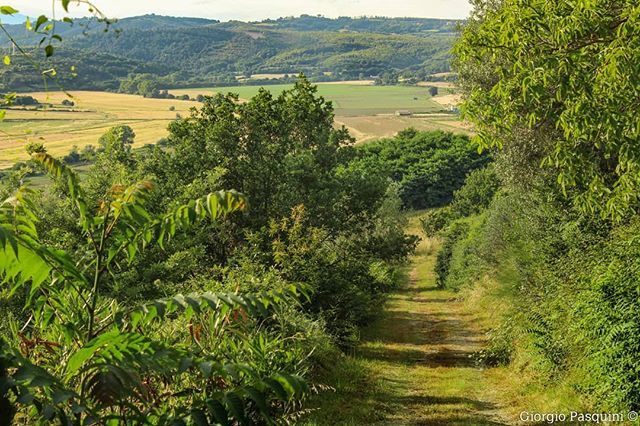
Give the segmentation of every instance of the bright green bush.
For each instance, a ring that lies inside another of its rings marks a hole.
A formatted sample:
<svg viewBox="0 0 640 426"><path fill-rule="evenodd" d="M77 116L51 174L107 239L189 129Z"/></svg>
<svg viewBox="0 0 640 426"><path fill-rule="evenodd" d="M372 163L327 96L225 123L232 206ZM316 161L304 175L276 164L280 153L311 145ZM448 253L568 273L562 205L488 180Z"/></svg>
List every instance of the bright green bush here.
<svg viewBox="0 0 640 426"><path fill-rule="evenodd" d="M579 298L572 311L572 315L579 324L577 337L585 346L585 360L577 366L583 372L584 381L579 384L583 389L591 394L594 400L601 401L605 408L635 410L640 409L640 338L640 252L640 222L634 220L632 224L617 229L610 239L605 240L590 250L582 263L589 266L588 273L580 275L579 288L585 288L579 293Z"/></svg>
<svg viewBox="0 0 640 426"><path fill-rule="evenodd" d="M445 288L451 265L454 250L460 240L465 238L469 230L469 226L468 221L461 219L453 222L447 227L443 237L443 242L437 257L435 270L436 270L438 288Z"/></svg>
<svg viewBox="0 0 640 426"><path fill-rule="evenodd" d="M420 218L421 226L423 231L427 237L432 237L436 236L452 222L460 217L454 209L450 206L444 206L446 207L436 208L430 210Z"/></svg>
<svg viewBox="0 0 640 426"><path fill-rule="evenodd" d="M454 289L479 285L487 277L497 283L500 302L509 306L504 317L498 319L489 334L489 346L480 353L479 358L490 365L508 363L515 359L525 362L513 368L522 368L542 386L564 380L580 392L586 403L602 409L617 410L638 409L640 380L637 370L640 360L637 336L640 332L638 288L640 284L638 242L640 238L640 225L637 221L612 229L597 222L590 222L566 209L563 204L546 200L536 191L507 191L493 201L488 210L478 215L455 221L444 231L442 252L438 255L438 282Z"/></svg>

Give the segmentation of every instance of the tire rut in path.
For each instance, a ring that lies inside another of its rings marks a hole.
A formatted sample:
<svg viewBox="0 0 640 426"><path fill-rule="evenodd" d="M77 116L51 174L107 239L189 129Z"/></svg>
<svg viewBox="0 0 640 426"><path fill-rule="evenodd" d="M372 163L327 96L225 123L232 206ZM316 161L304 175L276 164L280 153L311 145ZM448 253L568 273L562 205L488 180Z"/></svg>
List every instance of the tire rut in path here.
<svg viewBox="0 0 640 426"><path fill-rule="evenodd" d="M363 342L358 351L358 356L370 363L379 374L377 378L381 391L375 397L381 420L375 425L505 425L500 416L499 407L486 396L486 380L482 369L476 365L473 356L484 345L484 334L475 326L473 315L465 311L463 304L452 291L438 289L434 281L435 249L422 245L414 259L409 285L394 294L386 307L383 317L365 331Z"/></svg>

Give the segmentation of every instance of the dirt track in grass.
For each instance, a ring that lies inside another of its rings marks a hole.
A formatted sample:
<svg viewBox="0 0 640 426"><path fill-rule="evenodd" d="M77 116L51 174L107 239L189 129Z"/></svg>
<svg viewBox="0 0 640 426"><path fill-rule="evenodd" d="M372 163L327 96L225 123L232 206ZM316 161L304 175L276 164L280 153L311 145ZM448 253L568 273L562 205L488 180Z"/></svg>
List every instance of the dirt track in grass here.
<svg viewBox="0 0 640 426"><path fill-rule="evenodd" d="M486 371L477 364L474 355L483 347L485 334L478 328L476 318L453 291L437 289L434 269L438 245L436 240L424 239L412 260L406 285L392 295L381 317L364 331L362 341L357 350L340 362L336 392L321 404L319 414L311 424L362 425L393 426L410 425L507 425L500 406L493 399L495 394L487 390L491 387Z"/></svg>

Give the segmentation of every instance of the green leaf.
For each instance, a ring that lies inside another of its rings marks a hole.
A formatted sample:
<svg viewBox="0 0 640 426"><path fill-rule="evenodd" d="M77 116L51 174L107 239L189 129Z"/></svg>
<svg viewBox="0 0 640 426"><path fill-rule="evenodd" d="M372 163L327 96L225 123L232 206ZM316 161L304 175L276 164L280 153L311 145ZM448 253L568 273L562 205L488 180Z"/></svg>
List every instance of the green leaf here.
<svg viewBox="0 0 640 426"><path fill-rule="evenodd" d="M225 408L218 400L209 399L206 404L209 412L214 418L216 422L223 426L230 426L231 424L229 421L227 410Z"/></svg>
<svg viewBox="0 0 640 426"><path fill-rule="evenodd" d="M42 25L46 23L48 20L48 18L46 16L42 15L40 15L37 19L35 26L34 31L38 31Z"/></svg>
<svg viewBox="0 0 640 426"><path fill-rule="evenodd" d="M45 50L45 53L46 57L50 57L53 56L54 52L54 46L50 45L47 45L44 50Z"/></svg>
<svg viewBox="0 0 640 426"><path fill-rule="evenodd" d="M63 9L67 12L68 12L68 8L70 1L71 0L63 0L61 1Z"/></svg>
<svg viewBox="0 0 640 426"><path fill-rule="evenodd" d="M52 394L52 399L53 403L57 405L58 404L67 402L70 399L74 397L74 393L69 391L58 389L56 389Z"/></svg>
<svg viewBox="0 0 640 426"><path fill-rule="evenodd" d="M209 423L207 417L203 411L198 409L195 409L191 411L191 418L195 426L209 426Z"/></svg>
<svg viewBox="0 0 640 426"><path fill-rule="evenodd" d="M244 425L248 423L246 417L244 405L242 399L236 393L232 392L227 392L225 395L224 400L229 410L233 416L239 423Z"/></svg>
<svg viewBox="0 0 640 426"><path fill-rule="evenodd" d="M72 375L82 367L86 361L90 359L93 355L105 345L107 345L121 335L118 331L113 331L108 333L103 334L87 343L86 345L75 352L68 360L66 368L68 374Z"/></svg>
<svg viewBox="0 0 640 426"><path fill-rule="evenodd" d="M18 13L18 10L17 10L10 6L0 6L0 14L5 15L12 15Z"/></svg>
<svg viewBox="0 0 640 426"><path fill-rule="evenodd" d="M289 395L280 383L280 382L270 378L266 378L265 377L264 382L280 399L285 401L289 399Z"/></svg>
<svg viewBox="0 0 640 426"><path fill-rule="evenodd" d="M249 386L245 389L247 393L255 403L258 408L264 417L269 418L269 410L265 396L265 395L254 387Z"/></svg>

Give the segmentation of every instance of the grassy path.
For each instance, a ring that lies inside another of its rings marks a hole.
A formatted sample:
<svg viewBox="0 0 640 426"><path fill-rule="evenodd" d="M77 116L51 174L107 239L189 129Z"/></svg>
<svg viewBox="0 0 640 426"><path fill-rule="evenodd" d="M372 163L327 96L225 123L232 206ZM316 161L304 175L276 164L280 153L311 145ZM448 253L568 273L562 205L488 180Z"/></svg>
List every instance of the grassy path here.
<svg viewBox="0 0 640 426"><path fill-rule="evenodd" d="M482 347L483 335L477 328L473 315L469 314L453 292L436 288L434 271L436 252L435 242L427 240L422 242L412 262L408 284L392 296L382 317L364 332L362 345L352 354L339 362L329 382L336 388L336 392L323 397L312 425L475 425L502 425L496 407L490 400L487 390L489 386L484 371L476 366L472 355Z"/></svg>

